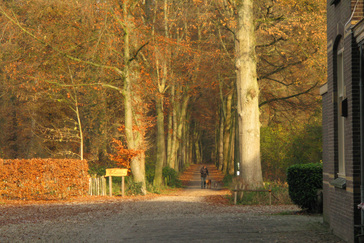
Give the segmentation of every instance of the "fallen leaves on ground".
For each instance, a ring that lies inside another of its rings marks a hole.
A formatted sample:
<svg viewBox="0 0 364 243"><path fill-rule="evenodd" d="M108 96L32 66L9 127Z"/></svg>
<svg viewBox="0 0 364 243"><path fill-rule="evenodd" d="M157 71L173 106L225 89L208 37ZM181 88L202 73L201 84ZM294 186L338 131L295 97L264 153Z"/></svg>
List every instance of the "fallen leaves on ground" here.
<svg viewBox="0 0 364 243"><path fill-rule="evenodd" d="M213 195L211 196L207 196L205 200L208 203L223 205L231 205L228 198L226 196L222 195Z"/></svg>

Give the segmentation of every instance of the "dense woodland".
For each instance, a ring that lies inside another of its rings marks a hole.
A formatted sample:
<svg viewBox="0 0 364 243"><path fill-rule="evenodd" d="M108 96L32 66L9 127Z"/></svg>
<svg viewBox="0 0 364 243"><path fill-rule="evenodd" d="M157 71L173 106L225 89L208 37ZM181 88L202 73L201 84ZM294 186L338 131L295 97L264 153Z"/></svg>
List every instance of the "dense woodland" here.
<svg viewBox="0 0 364 243"><path fill-rule="evenodd" d="M215 163L224 173L233 175L238 170L239 154L250 151L239 151L239 137L244 136L238 129L237 58L237 46L242 43L237 33L240 0L56 0L2 0L0 4L0 47L0 157L5 159L22 158L75 158L88 160L92 173L101 173L104 168L118 165L130 167L136 181L146 185L145 172L155 174L153 184L158 187L162 184L162 168L168 166L180 172L190 163ZM260 121L261 162L263 178L267 180L285 180L285 168L295 163L321 162L321 100L317 88L326 81L326 0L254 0L253 4L255 61L259 103Z"/></svg>

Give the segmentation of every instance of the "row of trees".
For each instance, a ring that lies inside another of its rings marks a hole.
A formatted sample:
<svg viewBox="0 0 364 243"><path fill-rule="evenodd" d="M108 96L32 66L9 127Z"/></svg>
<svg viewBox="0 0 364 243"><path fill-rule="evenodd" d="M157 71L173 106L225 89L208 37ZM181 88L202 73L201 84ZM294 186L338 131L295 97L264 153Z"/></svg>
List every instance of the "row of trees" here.
<svg viewBox="0 0 364 243"><path fill-rule="evenodd" d="M46 0L9 0L0 2L1 44L0 63L0 119L2 128L0 132L0 153L3 158L61 157L85 159L105 164L114 148L111 142L114 138L133 154L130 165L135 181L142 183L145 193L145 161L155 163L154 186L162 185L162 167L168 166L178 171L190 163L213 162L225 173L234 174L238 161L244 168L241 173L256 185L262 182L260 166L260 124L265 127L284 122L286 127L304 123L319 106L319 100L314 90L325 78L325 5L322 1L264 0L255 1L201 0L72 0L68 1Z"/></svg>

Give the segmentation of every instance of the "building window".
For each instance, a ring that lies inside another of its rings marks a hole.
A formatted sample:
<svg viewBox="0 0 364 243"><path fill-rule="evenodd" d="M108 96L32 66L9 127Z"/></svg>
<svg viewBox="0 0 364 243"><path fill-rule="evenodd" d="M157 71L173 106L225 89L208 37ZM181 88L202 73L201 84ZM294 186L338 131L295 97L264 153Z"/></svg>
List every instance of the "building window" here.
<svg viewBox="0 0 364 243"><path fill-rule="evenodd" d="M340 1L341 0L331 0L330 3L330 5L335 5L333 4L337 5Z"/></svg>
<svg viewBox="0 0 364 243"><path fill-rule="evenodd" d="M338 177L344 178L345 176L345 120L343 104L346 100L345 101L346 95L346 91L344 81L344 68L343 51L339 51L337 57L337 101L338 113L337 111L338 117L337 115L338 123Z"/></svg>

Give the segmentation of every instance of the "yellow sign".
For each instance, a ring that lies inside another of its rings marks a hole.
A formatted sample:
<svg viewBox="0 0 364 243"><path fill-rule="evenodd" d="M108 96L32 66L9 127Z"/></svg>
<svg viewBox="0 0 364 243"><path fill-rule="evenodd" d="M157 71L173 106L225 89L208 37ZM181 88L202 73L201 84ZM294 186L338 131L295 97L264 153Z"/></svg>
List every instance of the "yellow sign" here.
<svg viewBox="0 0 364 243"><path fill-rule="evenodd" d="M121 168L109 168L111 169L106 169L106 177L111 176L119 176L124 177L122 176L127 176L128 170L129 169Z"/></svg>

